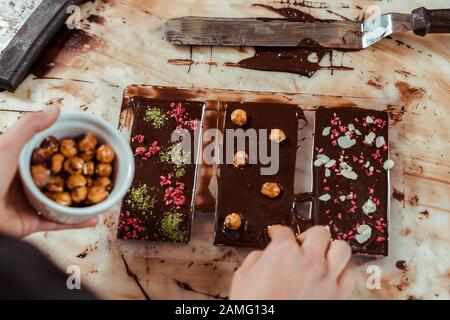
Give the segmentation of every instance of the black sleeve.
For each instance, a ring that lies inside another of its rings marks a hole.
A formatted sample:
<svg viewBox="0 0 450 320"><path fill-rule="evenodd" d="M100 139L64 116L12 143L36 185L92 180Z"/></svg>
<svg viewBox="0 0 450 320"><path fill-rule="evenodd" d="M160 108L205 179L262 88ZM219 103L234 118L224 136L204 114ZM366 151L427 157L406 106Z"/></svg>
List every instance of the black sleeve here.
<svg viewBox="0 0 450 320"><path fill-rule="evenodd" d="M78 290L77 289L69 290L66 284L68 276L53 265L42 253L32 246L24 242L9 238L0 235L0 299L61 299L65 300L72 299L94 299L93 295L81 285L82 289Z"/></svg>

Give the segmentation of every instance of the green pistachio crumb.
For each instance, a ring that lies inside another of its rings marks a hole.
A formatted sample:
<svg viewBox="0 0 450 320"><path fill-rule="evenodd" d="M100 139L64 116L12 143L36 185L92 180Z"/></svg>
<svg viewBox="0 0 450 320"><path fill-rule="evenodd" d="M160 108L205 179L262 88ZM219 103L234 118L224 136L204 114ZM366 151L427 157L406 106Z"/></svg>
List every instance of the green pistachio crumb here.
<svg viewBox="0 0 450 320"><path fill-rule="evenodd" d="M156 198L151 195L152 189L145 184L141 186L136 188L131 188L129 192L129 198L126 202L131 205L132 209L147 212L154 208L156 202Z"/></svg>
<svg viewBox="0 0 450 320"><path fill-rule="evenodd" d="M147 108L144 118L145 121L151 123L151 124L155 129L159 129L163 127L167 121L168 119L167 117L161 109L154 107L150 107L152 108Z"/></svg>
<svg viewBox="0 0 450 320"><path fill-rule="evenodd" d="M187 241L187 234L186 230L180 230L181 224L183 222L184 218L182 213L174 211L166 212L160 223L160 230L164 237L168 240L175 242L183 242Z"/></svg>
<svg viewBox="0 0 450 320"><path fill-rule="evenodd" d="M172 166L176 177L179 178L183 177L185 174L185 166L186 166L185 162L189 159L190 155L184 152L183 148L182 143L175 143L168 147L167 149L160 152L160 158L161 162L168 164Z"/></svg>

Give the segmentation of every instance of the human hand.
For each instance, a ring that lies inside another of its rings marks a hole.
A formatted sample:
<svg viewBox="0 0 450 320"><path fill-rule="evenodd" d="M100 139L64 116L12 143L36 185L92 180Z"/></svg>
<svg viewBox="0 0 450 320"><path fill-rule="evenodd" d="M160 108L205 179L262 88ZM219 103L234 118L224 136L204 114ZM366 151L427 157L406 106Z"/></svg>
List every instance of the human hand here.
<svg viewBox="0 0 450 320"><path fill-rule="evenodd" d="M264 251L255 251L249 254L239 269L235 273L232 283L230 295L231 299L273 300L282 299L296 300L325 299L345 299L349 297L354 285L353 277L347 265L351 256L351 247L344 241L331 241L330 234L323 226L316 226L309 229L297 238L289 228L280 226L272 226L271 231L271 242Z"/></svg>
<svg viewBox="0 0 450 320"><path fill-rule="evenodd" d="M8 132L0 136L0 233L14 237L20 238L39 231L50 231L66 229L81 228L95 226L98 221L97 217L82 223L74 225L67 225L54 222L45 219L37 215L26 199L22 189L20 180L17 173L18 169L18 159L22 148L35 134L48 128L56 121L59 115L59 109L53 107L37 113L24 115Z"/></svg>

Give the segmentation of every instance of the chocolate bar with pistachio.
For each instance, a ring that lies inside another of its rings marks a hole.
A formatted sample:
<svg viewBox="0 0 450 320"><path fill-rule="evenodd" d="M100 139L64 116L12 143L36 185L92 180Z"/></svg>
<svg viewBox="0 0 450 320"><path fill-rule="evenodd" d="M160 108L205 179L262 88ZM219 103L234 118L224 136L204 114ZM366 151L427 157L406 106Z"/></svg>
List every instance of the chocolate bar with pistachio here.
<svg viewBox="0 0 450 320"><path fill-rule="evenodd" d="M123 202L121 210L117 236L121 239L126 239L185 243L189 241L191 227L196 169L194 158L194 150L197 146L194 137L194 130L199 127L205 103L181 101L164 101L134 97L129 103L133 110L134 119L132 127L131 140L131 146L135 156L136 171L133 183ZM172 133L177 129L184 129L191 133L191 149L187 150L180 141L172 142Z"/></svg>
<svg viewBox="0 0 450 320"><path fill-rule="evenodd" d="M214 244L219 245L261 248L265 247L269 241L267 230L268 226L280 224L292 227L294 218L292 210L294 198L293 194L298 134L298 120L303 114L301 109L293 105L282 105L266 103L228 103L226 110L225 131L241 129L250 137L252 128L258 138L258 142L252 141L252 146L257 147L258 153L263 145L267 146L267 155L272 155L275 144L279 149L279 156L271 160L277 162L278 169L269 175L262 174L261 168L268 168L272 166L251 151L250 139L246 138L244 146L239 146L237 138L224 134L224 161L227 153L231 152L233 157L220 166L220 171L218 181L218 194L215 225ZM266 136L259 134L259 130L265 130Z"/></svg>
<svg viewBox="0 0 450 320"><path fill-rule="evenodd" d="M342 108L332 109L320 108L316 114L313 173L314 187L314 223L328 226L333 239L345 240L349 242L355 254L388 256L388 235L389 187L389 170L395 165L388 155L389 146L388 133L388 114L380 111L350 108Z"/></svg>

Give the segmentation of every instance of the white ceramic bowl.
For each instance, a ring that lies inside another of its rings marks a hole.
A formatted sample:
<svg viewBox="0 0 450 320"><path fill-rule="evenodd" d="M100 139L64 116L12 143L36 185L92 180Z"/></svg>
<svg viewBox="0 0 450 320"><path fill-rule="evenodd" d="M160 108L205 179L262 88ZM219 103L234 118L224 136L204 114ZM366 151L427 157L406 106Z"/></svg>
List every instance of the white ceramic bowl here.
<svg viewBox="0 0 450 320"><path fill-rule="evenodd" d="M59 119L48 129L34 136L24 147L19 158L19 169L24 191L27 198L37 213L51 220L68 224L78 223L93 217L110 209L121 201L124 196L131 185L134 175L134 158L130 146L121 135L119 131L101 119L84 113L61 113ZM107 199L100 203L92 206L81 208L66 207L58 204L50 199L41 192L35 184L32 179L30 168L32 153L34 149L39 147L43 140L48 136L52 135L59 139L68 138L72 138L80 136L87 132L91 132L98 138L100 143L106 143L112 146L116 153L114 165L114 175L113 177L114 187Z"/></svg>

